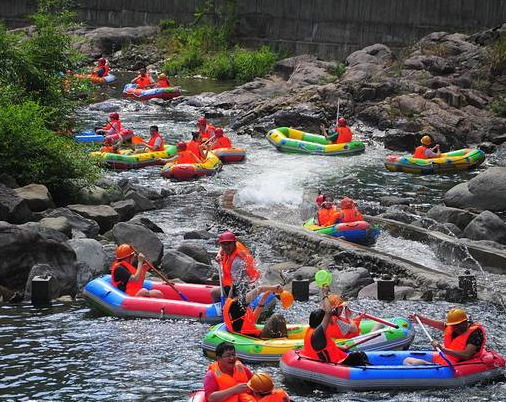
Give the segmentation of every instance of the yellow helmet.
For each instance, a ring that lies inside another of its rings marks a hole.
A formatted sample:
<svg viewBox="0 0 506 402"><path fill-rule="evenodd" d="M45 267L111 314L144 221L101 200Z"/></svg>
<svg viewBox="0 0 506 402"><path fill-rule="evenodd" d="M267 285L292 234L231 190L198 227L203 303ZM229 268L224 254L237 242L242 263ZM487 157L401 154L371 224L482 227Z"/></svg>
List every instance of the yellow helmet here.
<svg viewBox="0 0 506 402"><path fill-rule="evenodd" d="M431 138L427 135L426 135L421 138L421 143L424 145L430 145L431 141Z"/></svg>
<svg viewBox="0 0 506 402"><path fill-rule="evenodd" d="M260 372L253 375L247 384L248 387L253 391L260 394L265 394L271 392L274 387L273 382L269 374Z"/></svg>
<svg viewBox="0 0 506 402"><path fill-rule="evenodd" d="M447 315L446 320L446 325L456 325L468 320L468 317L466 313L463 309L459 308L452 308L454 309L450 309Z"/></svg>

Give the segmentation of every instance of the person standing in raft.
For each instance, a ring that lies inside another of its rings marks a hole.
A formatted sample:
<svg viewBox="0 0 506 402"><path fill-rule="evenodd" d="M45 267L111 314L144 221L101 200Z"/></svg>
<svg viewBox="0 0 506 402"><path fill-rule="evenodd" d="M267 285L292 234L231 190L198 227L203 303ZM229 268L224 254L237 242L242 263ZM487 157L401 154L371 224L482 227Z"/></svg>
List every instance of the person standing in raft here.
<svg viewBox="0 0 506 402"><path fill-rule="evenodd" d="M416 323L416 317L418 317L422 323L445 332L444 337L443 345L436 341L433 341L432 345L434 349L440 348L450 362L454 364L480 356L485 347L486 339L486 335L485 330L481 324L470 321L465 311L460 308L453 308L447 312L446 322L434 320L415 314L409 316L410 320ZM448 365L448 362L438 354L434 357L432 362L416 358L406 358L403 363L406 365L424 365L431 364Z"/></svg>
<svg viewBox="0 0 506 402"><path fill-rule="evenodd" d="M137 257L137 269L133 265L136 255L135 250L128 244L121 244L116 249L116 260L113 262L111 270L111 281L113 286L126 293L127 295L137 297L148 297L163 298L163 293L158 290L148 290L143 288L143 284L146 272L150 269L150 265L145 262L145 256L140 252Z"/></svg>
<svg viewBox="0 0 506 402"><path fill-rule="evenodd" d="M266 322L262 330L258 329L256 326L257 321L270 294L275 293L282 295L284 291L289 295L291 294L283 290L282 285L270 286L261 286L248 292L247 294L235 294L237 288L241 288L240 285L234 285L226 300L223 310L224 321L228 331L231 333L240 333L244 335L266 339L287 337L287 330L285 318L280 314L273 314ZM253 308L250 303L260 295L262 295L255 308ZM283 307L287 309L293 302L293 295L291 301L283 301Z"/></svg>
<svg viewBox="0 0 506 402"><path fill-rule="evenodd" d="M237 359L236 352L234 345L228 342L222 342L216 348L216 361L210 364L203 381L205 396L207 402L252 402L251 395L248 394L249 390L247 383L253 376L251 371Z"/></svg>
<svg viewBox="0 0 506 402"><path fill-rule="evenodd" d="M325 195L322 197L323 201L321 203L314 221L316 225L324 227L327 226L335 225L340 217L340 211L336 207L331 196Z"/></svg>
<svg viewBox="0 0 506 402"><path fill-rule="evenodd" d="M230 148L232 147L231 141L230 141L229 137L225 136L222 128L219 127L215 129L215 135L214 139L211 139L210 143L211 149Z"/></svg>
<svg viewBox="0 0 506 402"><path fill-rule="evenodd" d="M162 73L158 75L158 78L157 87L162 88L166 88L171 87L171 83L169 81L167 77L164 73Z"/></svg>
<svg viewBox="0 0 506 402"><path fill-rule="evenodd" d="M350 197L346 197L341 200L340 204L341 208L340 212L338 212L339 216L338 215L337 223L349 223L363 220L363 216L358 210L354 201Z"/></svg>
<svg viewBox="0 0 506 402"><path fill-rule="evenodd" d="M177 152L178 152L176 164L189 164L202 163L203 161L196 155L191 151L188 148L186 143L182 141L181 141L177 143Z"/></svg>
<svg viewBox="0 0 506 402"><path fill-rule="evenodd" d="M150 152L157 152L165 150L165 142L163 136L159 131L158 126L150 126L150 138L147 143L143 141L141 144L144 145L144 149L135 151L138 153Z"/></svg>
<svg viewBox="0 0 506 402"><path fill-rule="evenodd" d="M288 395L284 390L280 389L274 389L274 384L270 375L266 373L259 372L259 373L254 374L247 384L249 389L251 392L254 402L290 402L290 399Z"/></svg>
<svg viewBox="0 0 506 402"><path fill-rule="evenodd" d="M142 67L139 71L139 75L132 80L131 83L136 84L138 89L151 88L154 84L153 80L150 75L147 71L145 67Z"/></svg>
<svg viewBox="0 0 506 402"><path fill-rule="evenodd" d="M97 60L97 65L94 69L92 75L93 76L102 78L108 75L110 70L107 59L106 60L103 56Z"/></svg>
<svg viewBox="0 0 506 402"><path fill-rule="evenodd" d="M197 119L197 123L198 131L201 137L201 140L208 140L215 136L215 128L212 124L208 123L205 117L200 117Z"/></svg>
<svg viewBox="0 0 506 402"><path fill-rule="evenodd" d="M348 143L352 141L352 133L351 129L347 125L347 121L342 117L337 120L337 124L334 130L329 134L327 134L327 131L323 124L320 127L320 129L325 138L335 144Z"/></svg>
<svg viewBox="0 0 506 402"><path fill-rule="evenodd" d="M438 158L441 156L440 147L437 143L433 148L429 148L430 144L431 144L431 140L430 136L426 135L421 138L421 145L416 148L412 158L427 159Z"/></svg>
<svg viewBox="0 0 506 402"><path fill-rule="evenodd" d="M115 135L113 134L119 135L121 131L121 123L118 112L113 112L109 114L109 118L110 120L104 127L100 128L96 128L95 131L98 134L102 134L106 136L111 135Z"/></svg>

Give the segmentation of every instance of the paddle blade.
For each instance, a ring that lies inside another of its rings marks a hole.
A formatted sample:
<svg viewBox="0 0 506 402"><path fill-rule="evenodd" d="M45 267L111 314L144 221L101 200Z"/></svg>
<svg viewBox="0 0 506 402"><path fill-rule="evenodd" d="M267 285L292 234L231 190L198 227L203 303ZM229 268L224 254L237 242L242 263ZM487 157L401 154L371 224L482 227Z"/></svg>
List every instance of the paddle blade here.
<svg viewBox="0 0 506 402"><path fill-rule="evenodd" d="M142 137L136 136L132 136L132 143L135 145L139 145L143 143L144 141Z"/></svg>

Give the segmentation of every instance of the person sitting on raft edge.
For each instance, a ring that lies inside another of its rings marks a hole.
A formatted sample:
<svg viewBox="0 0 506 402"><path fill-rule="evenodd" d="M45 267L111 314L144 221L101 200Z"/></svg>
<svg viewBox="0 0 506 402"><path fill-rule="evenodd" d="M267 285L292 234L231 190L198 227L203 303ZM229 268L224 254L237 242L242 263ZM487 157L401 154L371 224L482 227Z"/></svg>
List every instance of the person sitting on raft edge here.
<svg viewBox="0 0 506 402"><path fill-rule="evenodd" d="M314 221L316 225L324 227L329 226L336 224L340 216L340 211L336 207L331 196L327 195L323 195L321 203L319 207Z"/></svg>
<svg viewBox="0 0 506 402"><path fill-rule="evenodd" d="M165 141L162 134L159 131L158 126L154 125L150 127L150 138L147 143L143 141L141 144L144 145L144 149L135 151L138 153L153 152L157 152L165 150Z"/></svg>
<svg viewBox="0 0 506 402"><path fill-rule="evenodd" d="M200 133L201 132L192 132L192 138L191 140L187 142L187 149L190 151L200 159L204 161L205 160L207 159L207 153L208 151L205 144L202 141L202 137Z"/></svg>
<svg viewBox="0 0 506 402"><path fill-rule="evenodd" d="M168 79L166 75L167 74L162 73L158 75L157 87L162 88L166 88L171 87L171 84Z"/></svg>
<svg viewBox="0 0 506 402"><path fill-rule="evenodd" d="M131 82L131 83L136 84L138 89L151 88L154 84L153 80L150 75L147 71L145 67L141 67L139 71L139 75L134 78Z"/></svg>
<svg viewBox="0 0 506 402"><path fill-rule="evenodd" d="M113 263L111 269L111 279L112 285L130 296L137 297L148 297L163 298L163 293L158 290L148 290L142 287L146 273L150 269L150 265L145 262L145 256L140 252L137 257L137 269L133 265L137 252L128 244L121 244L116 249L116 259Z"/></svg>
<svg viewBox="0 0 506 402"><path fill-rule="evenodd" d="M344 197L340 203L341 209L338 213L337 223L350 223L363 220L363 215L359 212L353 199L348 197Z"/></svg>
<svg viewBox="0 0 506 402"><path fill-rule="evenodd" d="M93 76L102 78L108 75L110 70L107 59L103 57L100 57L97 61L97 65L94 69L92 75Z"/></svg>
<svg viewBox="0 0 506 402"><path fill-rule="evenodd" d="M197 127L201 137L201 140L208 140L215 136L215 128L212 124L208 123L207 119L202 116L197 119Z"/></svg>
<svg viewBox="0 0 506 402"><path fill-rule="evenodd" d="M215 129L215 138L210 140L210 145L212 150L216 149L225 148L231 148L232 146L231 142L229 137L225 136L222 128L219 127Z"/></svg>
<svg viewBox="0 0 506 402"><path fill-rule="evenodd" d="M335 128L329 135L323 123L320 127L321 132L325 137L328 140L335 144L348 143L352 141L352 136L353 134L351 130L347 125L347 122L345 118L341 117L335 122L337 123Z"/></svg>
<svg viewBox="0 0 506 402"><path fill-rule="evenodd" d="M433 148L429 148L432 141L430 136L426 135L420 139L422 145L416 147L415 151L413 155L413 158L423 159L427 159L438 158L441 156L440 147L437 143Z"/></svg>
<svg viewBox="0 0 506 402"><path fill-rule="evenodd" d="M196 155L191 151L188 148L186 143L182 141L181 141L177 143L177 153L178 151L177 157L176 164L189 164L202 163L203 161Z"/></svg>
<svg viewBox="0 0 506 402"><path fill-rule="evenodd" d="M453 308L448 311L446 318L446 322L434 320L415 314L409 316L410 320L416 323L416 317L418 317L422 323L445 332L444 337L443 345L436 341L433 341L432 345L435 350L439 347L446 356L447 359L453 364L468 360L480 355L484 351L486 340L486 335L485 330L481 324L470 321L465 311L460 308ZM422 359L409 357L404 360L403 365L421 365L436 364L448 366L448 362L438 353L431 362Z"/></svg>

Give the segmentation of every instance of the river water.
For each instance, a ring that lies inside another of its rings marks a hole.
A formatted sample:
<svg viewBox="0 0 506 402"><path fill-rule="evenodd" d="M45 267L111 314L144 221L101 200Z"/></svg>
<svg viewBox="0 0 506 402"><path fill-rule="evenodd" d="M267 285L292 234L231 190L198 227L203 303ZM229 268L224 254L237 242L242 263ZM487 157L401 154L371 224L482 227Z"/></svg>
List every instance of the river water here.
<svg viewBox="0 0 506 402"><path fill-rule="evenodd" d="M203 356L200 344L208 329L206 324L186 321L128 320L97 316L81 301L70 303L59 303L48 309L35 309L25 304L20 306L0 305L0 401L186 401L190 390L200 388L209 360ZM367 150L364 154L348 158L307 157L277 153L265 140L228 133L235 144L248 148L248 158L245 164L225 166L217 176L190 183L174 183L160 177L159 167L120 173L108 172L107 176L115 180L124 177L138 179L143 185L175 190L167 208L144 214L164 229L162 240L166 247L175 247L182 241L184 233L190 230L209 228L213 233L225 229L214 221L214 202L217 195L227 188L238 189L236 203L251 212L297 225L301 224L300 207L305 195L320 189L337 197L350 196L359 201L359 205L370 210L378 209L378 197L384 195L408 196L414 199L417 209L426 210L440 201L446 190L478 173L472 172L455 175L423 177L386 172L381 163L387 153L377 142L383 133L364 129L357 137L367 142ZM332 394L328 390L287 386L287 390L294 401L441 401L449 399L456 401L471 400L475 401L506 400L506 384L496 384L450 391L340 393ZM197 111L189 107L141 103L130 100L115 100L125 127L132 128L137 135L147 136L149 125L157 124L170 143L189 138L195 127ZM415 311L441 320L450 305L444 302L429 303L409 301L384 302L359 300L352 302L353 307L381 316L406 315ZM506 326L503 309L484 302L479 302L464 306L474 318L483 323L489 332L488 344L493 348L504 350ZM377 248L420 261L433 268L448 269L426 245L394 238L386 233L379 238ZM298 302L285 314L290 322L305 322L316 301ZM282 257L272 252L268 239L254 248L259 265L283 261ZM188 89L188 94L211 90L217 91L226 89L228 85L214 86L211 81L177 82ZM85 108L79 116L87 127L93 127L108 116ZM271 373L277 384L285 386L277 365L254 366ZM503 284L504 278L481 274L482 285L491 288L497 283ZM428 348L428 342L419 331L413 348ZM210 250L217 248L215 240L201 242ZM229 117L212 121L226 127ZM455 274L462 272L456 265Z"/></svg>

